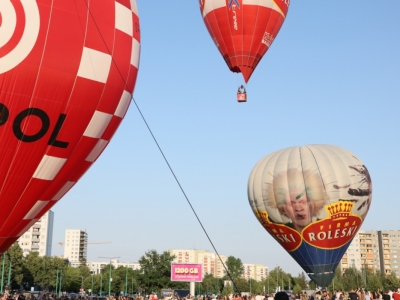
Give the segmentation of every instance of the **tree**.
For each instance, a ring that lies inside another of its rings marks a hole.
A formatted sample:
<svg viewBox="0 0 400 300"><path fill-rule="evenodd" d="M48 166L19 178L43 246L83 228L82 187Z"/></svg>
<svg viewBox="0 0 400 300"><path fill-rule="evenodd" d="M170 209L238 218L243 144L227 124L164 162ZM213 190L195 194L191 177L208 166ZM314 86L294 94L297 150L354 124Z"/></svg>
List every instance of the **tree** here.
<svg viewBox="0 0 400 300"><path fill-rule="evenodd" d="M242 261L238 258L232 257L234 256L229 256L226 261L226 263L225 263L228 270L228 272L230 276L233 280L242 276L244 272L244 267ZM225 270L225 274L227 275L226 272Z"/></svg>
<svg viewBox="0 0 400 300"><path fill-rule="evenodd" d="M224 296L230 296L228 295L233 294L233 289L231 285L230 284L226 284L223 289L221 295Z"/></svg>
<svg viewBox="0 0 400 300"><path fill-rule="evenodd" d="M296 278L295 279L296 284L299 285L302 290L303 290L307 289L308 283L307 277L306 276L304 272L300 272L302 273L298 274L298 277Z"/></svg>
<svg viewBox="0 0 400 300"><path fill-rule="evenodd" d="M265 286L266 292L267 293L269 294L270 292L274 291L277 285L276 280L276 275L275 273L275 277L270 274L273 272L270 272L267 277L267 278L262 281L262 285Z"/></svg>
<svg viewBox="0 0 400 300"><path fill-rule="evenodd" d="M382 283L379 276L376 274L371 274L367 276L367 285L366 287L368 291L377 291L382 288Z"/></svg>
<svg viewBox="0 0 400 300"><path fill-rule="evenodd" d="M241 294L239 293L246 292L250 292L250 288L249 281L246 279L242 277L237 277L239 278L234 279L234 286L235 292Z"/></svg>
<svg viewBox="0 0 400 300"><path fill-rule="evenodd" d="M349 291L353 289L356 289L362 286L362 275L355 267L351 267L347 269L346 269L344 274L343 275L344 279L345 279L343 283L343 289Z"/></svg>
<svg viewBox="0 0 400 300"><path fill-rule="evenodd" d="M259 294L263 293L263 286L262 281L259 281L252 279L247 280L249 281L250 290L251 294Z"/></svg>
<svg viewBox="0 0 400 300"><path fill-rule="evenodd" d="M390 275L386 275L384 278L383 282L382 282L384 290L395 290L400 286L400 282L399 279L393 271Z"/></svg>
<svg viewBox="0 0 400 300"><path fill-rule="evenodd" d="M6 255L5 264L5 274L8 274L11 264L11 289L19 289L23 282L23 277L24 279L23 272L24 265L23 262L23 252L18 243L14 243L7 251L5 255Z"/></svg>
<svg viewBox="0 0 400 300"><path fill-rule="evenodd" d="M139 274L137 279L139 287L143 289L148 292L159 292L163 288L169 288L173 289L180 288L188 288L188 283L177 282L173 282L170 280L171 268L171 263L174 258L168 251L164 251L164 252L160 254L155 250L151 250L147 252L141 257L139 261L140 267Z"/></svg>
<svg viewBox="0 0 400 300"><path fill-rule="evenodd" d="M201 284L202 290L206 292L210 292L214 294L218 294L219 293L219 289L218 284L219 283L217 278L215 278L213 274L205 274L203 278L203 280Z"/></svg>
<svg viewBox="0 0 400 300"><path fill-rule="evenodd" d="M299 285L301 284L296 283L293 288L293 294L296 295L302 291L303 290L305 290Z"/></svg>

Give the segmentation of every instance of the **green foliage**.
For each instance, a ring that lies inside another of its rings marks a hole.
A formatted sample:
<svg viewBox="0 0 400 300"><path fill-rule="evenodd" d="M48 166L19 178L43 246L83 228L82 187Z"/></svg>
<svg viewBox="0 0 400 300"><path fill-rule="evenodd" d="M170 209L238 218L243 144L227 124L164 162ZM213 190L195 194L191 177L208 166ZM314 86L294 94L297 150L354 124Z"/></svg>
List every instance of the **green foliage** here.
<svg viewBox="0 0 400 300"><path fill-rule="evenodd" d="M269 273L269 276L260 282L260 286L261 284L263 291L265 286L265 291L267 294L271 293L276 290L275 289L277 284L276 283L276 278L272 277Z"/></svg>
<svg viewBox="0 0 400 300"><path fill-rule="evenodd" d="M370 291L377 291L382 288L382 283L380 279L379 275L375 274L369 274L367 277L367 290Z"/></svg>
<svg viewBox="0 0 400 300"><path fill-rule="evenodd" d="M26 291L33 287L55 291L57 278L62 291L77 292L83 286L86 292L91 289L93 293L99 294L101 286L102 295L108 293L110 273L110 265L106 265L101 271L101 274L91 274L84 261L79 267L75 268L68 266L68 261L55 257L41 257L35 252L29 253L25 258L19 244L15 243L5 254L4 274L5 284L8 284L8 276L11 265L10 281L12 289L18 289L22 286ZM160 292L162 288L179 289L189 289L189 284L184 282L170 282L171 261L175 258L167 251L160 254L152 249L139 259L141 270L134 270L123 267L114 268L111 264L111 293L115 294L124 291L130 294L135 293L139 287L144 292ZM242 276L244 269L240 259L230 256L227 260L226 265L238 292L250 292L254 294L265 292L272 293L278 285L283 289L292 288L294 293L307 289L315 289L315 283L309 280L304 272L300 273L297 277L293 277L278 267L270 271L267 278L259 282L255 280L246 280ZM353 267L348 269L342 274L340 268L336 268L334 279L328 288L330 291L337 290L350 290L362 287L370 291L397 289L400 285L400 280L394 273L389 275L367 269L359 270ZM208 292L215 294L229 295L235 291L231 285L224 286L224 279L231 280L226 276L222 279L215 278L212 274L206 274L202 283L196 284L196 292L204 294Z"/></svg>
<svg viewBox="0 0 400 300"><path fill-rule="evenodd" d="M250 279L249 281L250 291L252 295L256 294L260 294L263 293L263 286L262 281L257 281L253 279Z"/></svg>
<svg viewBox="0 0 400 300"><path fill-rule="evenodd" d="M242 277L239 277L234 279L234 286L235 292L241 294L239 293L246 292L250 292L250 288L249 281L246 279Z"/></svg>
<svg viewBox="0 0 400 300"><path fill-rule="evenodd" d="M307 288L308 284L308 280L307 277L303 271L302 273L298 274L298 277L295 277L294 280L296 285L299 285L302 290L308 289Z"/></svg>
<svg viewBox="0 0 400 300"><path fill-rule="evenodd" d="M210 292L214 294L216 294L220 293L222 287L219 279L215 278L213 274L205 274L201 283L201 291L204 293Z"/></svg>
<svg viewBox="0 0 400 300"><path fill-rule="evenodd" d="M174 282L170 281L171 267L171 263L174 258L168 251L164 251L164 252L160 254L155 250L151 250L147 252L140 258L139 263L141 267L137 279L139 287L148 292L155 292L160 293L160 290L164 288L177 289L188 289L190 283Z"/></svg>
<svg viewBox="0 0 400 300"><path fill-rule="evenodd" d="M301 287L300 284L299 285L298 283L294 285L293 290L293 294L297 295L297 294L303 290L305 289Z"/></svg>
<svg viewBox="0 0 400 300"><path fill-rule="evenodd" d="M241 277L244 271L244 267L242 261L241 262L240 258L236 258L232 256L229 256L226 261L226 266L230 275L233 280L237 278Z"/></svg>
<svg viewBox="0 0 400 300"><path fill-rule="evenodd" d="M228 295L233 294L233 289L230 284L226 284L228 285L225 285L222 291L221 295L224 296L230 296Z"/></svg>
<svg viewBox="0 0 400 300"><path fill-rule="evenodd" d="M10 280L11 289L19 288L23 281L24 276L23 273L24 268L23 261L23 253L18 243L14 243L8 250L5 255L5 275L7 279L8 284L8 275L11 267L11 282Z"/></svg>

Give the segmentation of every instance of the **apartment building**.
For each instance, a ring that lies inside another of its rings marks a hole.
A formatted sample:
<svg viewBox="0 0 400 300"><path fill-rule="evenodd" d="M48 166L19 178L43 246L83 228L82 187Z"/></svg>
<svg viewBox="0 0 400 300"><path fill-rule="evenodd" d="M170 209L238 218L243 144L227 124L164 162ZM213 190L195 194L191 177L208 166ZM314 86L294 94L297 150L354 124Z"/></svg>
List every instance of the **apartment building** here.
<svg viewBox="0 0 400 300"><path fill-rule="evenodd" d="M244 268L244 271L242 277L246 278L247 280L252 279L259 281L266 279L268 275L268 267L264 266L260 264L243 264Z"/></svg>
<svg viewBox="0 0 400 300"><path fill-rule="evenodd" d="M400 255L400 231L388 230L378 231L378 236L380 255L380 271L386 274L390 274L393 272L398 276L400 275L399 270L399 260L398 255Z"/></svg>
<svg viewBox="0 0 400 300"><path fill-rule="evenodd" d="M393 272L398 276L400 275L399 270L399 260L398 255L400 255L400 231L394 230L384 230L380 231L368 230L360 230L356 235L345 253L341 261L341 268L343 272L350 267L354 267L360 270L367 269L374 271L379 271L386 274L390 274Z"/></svg>
<svg viewBox="0 0 400 300"><path fill-rule="evenodd" d="M86 264L90 270L91 274L100 274L101 271L104 267L109 266L110 262L114 268L123 267L132 268L130 269L136 270L140 269L140 264L137 262L119 262L119 260L115 259L111 259L110 261L92 262L87 262Z"/></svg>
<svg viewBox="0 0 400 300"><path fill-rule="evenodd" d="M85 231L77 229L67 229L65 234L64 251L64 259L68 259L72 267L73 266L79 266L82 261L87 261L87 253L88 235Z"/></svg>
<svg viewBox="0 0 400 300"><path fill-rule="evenodd" d="M23 252L24 257L31 252L38 252L40 256L51 256L52 246L53 227L54 219L54 214L51 210L47 212L35 223L17 240Z"/></svg>

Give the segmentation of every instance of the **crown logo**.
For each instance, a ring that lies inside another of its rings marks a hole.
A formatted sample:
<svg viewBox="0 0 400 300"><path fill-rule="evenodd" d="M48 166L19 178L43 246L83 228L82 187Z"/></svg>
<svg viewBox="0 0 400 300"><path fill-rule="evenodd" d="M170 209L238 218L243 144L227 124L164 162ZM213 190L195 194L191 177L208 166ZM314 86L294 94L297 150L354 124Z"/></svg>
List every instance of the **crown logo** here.
<svg viewBox="0 0 400 300"><path fill-rule="evenodd" d="M352 202L339 200L339 201L334 203L327 206L327 210L332 220L337 220L346 219L351 213L351 211L354 205Z"/></svg>

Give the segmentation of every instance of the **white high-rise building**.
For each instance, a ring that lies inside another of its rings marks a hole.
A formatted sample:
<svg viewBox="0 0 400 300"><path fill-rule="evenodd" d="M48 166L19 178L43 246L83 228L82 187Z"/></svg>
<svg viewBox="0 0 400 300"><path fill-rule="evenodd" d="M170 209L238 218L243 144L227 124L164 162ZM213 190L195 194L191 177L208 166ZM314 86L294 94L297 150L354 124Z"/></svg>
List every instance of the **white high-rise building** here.
<svg viewBox="0 0 400 300"><path fill-rule="evenodd" d="M252 279L259 281L261 281L267 278L268 272L268 267L264 266L260 264L243 264L244 270L242 277L246 278L247 280Z"/></svg>
<svg viewBox="0 0 400 300"><path fill-rule="evenodd" d="M120 266L130 268L134 270L140 270L140 264L137 262L120 262L119 260L115 259L111 259L111 260L107 262L101 261L103 262L87 262L86 264L90 270L91 274L100 274L100 273L102 269L110 264L115 268L122 267Z"/></svg>
<svg viewBox="0 0 400 300"><path fill-rule="evenodd" d="M23 252L23 255L26 256L30 252L38 252L40 256L51 256L52 244L53 227L54 219L54 214L51 210L47 212L18 239L18 242Z"/></svg>
<svg viewBox="0 0 400 300"><path fill-rule="evenodd" d="M86 261L87 257L87 251L88 235L85 231L77 229L67 229L65 234L64 251L64 259L68 259L72 266L79 266L82 261Z"/></svg>
<svg viewBox="0 0 400 300"><path fill-rule="evenodd" d="M170 254L176 256L173 262L178 263L195 263L203 265L203 274L213 274L217 278L221 278L226 274L223 264L226 264L227 258L224 254L219 256L206 250L195 250L173 249L169 250ZM244 273L241 275L245 278L250 279L250 278L258 281L262 280L266 278L268 274L268 267L264 266L260 264L243 264L244 268Z"/></svg>

